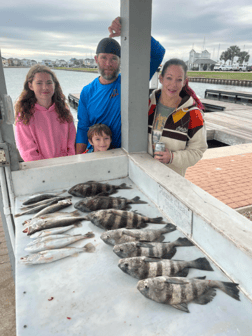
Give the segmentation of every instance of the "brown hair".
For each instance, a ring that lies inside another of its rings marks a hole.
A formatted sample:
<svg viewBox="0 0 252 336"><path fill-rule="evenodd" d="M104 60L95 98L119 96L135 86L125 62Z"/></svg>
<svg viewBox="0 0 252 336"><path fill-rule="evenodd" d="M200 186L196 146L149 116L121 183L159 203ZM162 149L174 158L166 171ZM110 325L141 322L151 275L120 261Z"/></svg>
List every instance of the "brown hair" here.
<svg viewBox="0 0 252 336"><path fill-rule="evenodd" d="M52 98L52 102L55 103L55 108L58 115L58 119L61 124L66 122L70 123L73 121L73 117L69 109L67 104L66 99L63 93L58 80L56 76L52 70L48 67L43 65L38 64L31 67L26 76L23 90L17 101L15 105L15 116L16 122L21 120L24 124L28 125L32 116L34 112L33 109L37 101L34 92L29 87L28 83L32 83L33 80L36 73L46 73L50 74L55 85L55 89Z"/></svg>
<svg viewBox="0 0 252 336"><path fill-rule="evenodd" d="M93 136L97 134L98 135L102 136L103 131L106 135L110 136L110 137L112 141L112 133L110 129L107 125L99 123L90 127L87 134L88 138L88 140L90 140L92 141Z"/></svg>
<svg viewBox="0 0 252 336"><path fill-rule="evenodd" d="M205 108L204 106L199 99L194 91L188 84L187 71L187 67L186 63L182 60L176 58L172 58L174 59L171 59L164 64L162 69L161 76L164 77L166 71L169 66L174 65L181 66L184 71L186 81L184 86L182 90L185 93L190 96L194 99L199 109L204 110Z"/></svg>

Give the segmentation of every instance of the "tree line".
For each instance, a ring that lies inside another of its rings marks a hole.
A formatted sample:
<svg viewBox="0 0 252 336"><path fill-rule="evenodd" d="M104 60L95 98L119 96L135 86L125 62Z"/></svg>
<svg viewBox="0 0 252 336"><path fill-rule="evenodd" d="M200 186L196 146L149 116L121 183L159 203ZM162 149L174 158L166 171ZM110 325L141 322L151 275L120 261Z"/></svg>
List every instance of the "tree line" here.
<svg viewBox="0 0 252 336"><path fill-rule="evenodd" d="M237 46L231 46L225 51L223 51L220 57L220 60L224 60L225 64L228 60L230 60L232 65L233 65L234 56L235 58L237 55L238 59L237 61L240 65L241 64L244 62L248 62L248 61L250 57L249 53L245 51L241 51L239 47Z"/></svg>

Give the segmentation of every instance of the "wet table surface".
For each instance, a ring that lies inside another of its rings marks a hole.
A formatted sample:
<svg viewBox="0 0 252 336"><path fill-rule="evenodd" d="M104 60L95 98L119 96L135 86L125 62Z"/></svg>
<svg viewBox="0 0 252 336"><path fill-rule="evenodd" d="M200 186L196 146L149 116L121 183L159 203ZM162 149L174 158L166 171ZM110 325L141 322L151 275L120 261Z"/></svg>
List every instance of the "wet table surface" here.
<svg viewBox="0 0 252 336"><path fill-rule="evenodd" d="M112 246L106 245L100 238L100 234L105 231L93 225L90 221L82 221L82 225L66 232L70 234L86 233L93 230L95 238L84 240L71 245L81 247L91 241L96 247L95 253L81 253L75 257L70 257L48 264L26 266L19 263L19 259L28 254L24 249L31 240L27 235L22 232L22 224L24 220L29 219L32 215L16 217L16 302L17 336L84 335L93 336L100 335L104 336L125 335L179 335L205 336L216 335L251 335L252 325L252 304L247 297L240 292L240 302L233 299L218 289L213 301L204 306L193 303L188 303L189 313L185 313L167 305L157 303L146 298L138 291L136 287L138 280L122 272L118 267L119 258L112 250ZM124 182L133 189L122 189L112 196L122 196L130 199L137 196L149 203L132 205L132 209L150 217L162 216L169 223L169 218L164 216L154 204L137 187L129 178L110 181L110 183L119 185ZM173 259L180 260L192 260L205 256L197 246L191 247L178 247L177 252ZM206 276L210 280L231 281L208 259L215 272L190 269L188 277ZM171 242L184 235L181 231L177 230L166 234L165 242ZM21 203L25 201L29 195L16 198L16 213L20 211ZM62 211L69 212L76 210L73 206L80 198L72 197L73 205ZM161 228L165 224L149 224L147 228Z"/></svg>

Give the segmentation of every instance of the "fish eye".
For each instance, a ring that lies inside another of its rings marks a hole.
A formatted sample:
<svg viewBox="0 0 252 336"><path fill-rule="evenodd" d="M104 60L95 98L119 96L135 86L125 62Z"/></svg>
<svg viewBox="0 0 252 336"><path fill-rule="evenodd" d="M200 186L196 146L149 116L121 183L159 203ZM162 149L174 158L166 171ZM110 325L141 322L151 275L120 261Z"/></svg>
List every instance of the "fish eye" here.
<svg viewBox="0 0 252 336"><path fill-rule="evenodd" d="M127 267L130 265L127 263L123 264Z"/></svg>
<svg viewBox="0 0 252 336"><path fill-rule="evenodd" d="M123 252L123 249L121 248L118 250L121 252Z"/></svg>
<svg viewBox="0 0 252 336"><path fill-rule="evenodd" d="M148 285L144 284L146 285L144 285L145 289L148 289Z"/></svg>

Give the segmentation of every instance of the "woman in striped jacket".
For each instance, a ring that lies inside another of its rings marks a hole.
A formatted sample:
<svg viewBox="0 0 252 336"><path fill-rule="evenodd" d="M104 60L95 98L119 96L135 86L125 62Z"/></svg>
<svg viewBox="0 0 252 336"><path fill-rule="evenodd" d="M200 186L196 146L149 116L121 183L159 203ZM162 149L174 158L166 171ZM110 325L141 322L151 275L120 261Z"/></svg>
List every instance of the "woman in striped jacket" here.
<svg viewBox="0 0 252 336"><path fill-rule="evenodd" d="M187 66L182 60L176 59L171 59L165 63L159 78L162 88L152 92L149 102L148 133L148 153L155 156L154 158L166 165L184 177L187 168L196 164L202 157L207 148L206 131L202 110L204 107L192 89L188 86L187 71ZM156 142L163 142L165 145L165 152L154 152Z"/></svg>

